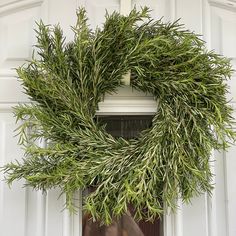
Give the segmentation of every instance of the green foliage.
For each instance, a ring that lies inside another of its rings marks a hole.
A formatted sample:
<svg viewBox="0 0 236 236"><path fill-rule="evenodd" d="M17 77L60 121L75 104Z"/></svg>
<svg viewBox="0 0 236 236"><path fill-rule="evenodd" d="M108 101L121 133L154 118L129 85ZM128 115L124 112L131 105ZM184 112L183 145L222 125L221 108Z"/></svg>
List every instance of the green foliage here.
<svg viewBox="0 0 236 236"><path fill-rule="evenodd" d="M184 29L178 22L163 24L161 20L153 21L148 14L148 9L144 8L141 12L134 10L126 17L115 12L107 16L103 28L93 32L88 28L85 9L78 10L78 21L73 29L75 36L72 42L66 43L59 25L53 28L40 22L37 31L37 51L40 57L32 60L27 66L20 67L17 71L26 93L32 101L32 105L18 105L15 109L15 114L18 120L22 120L22 124L19 128L20 142L25 148L25 157L21 163L10 163L4 166L6 181L10 184L14 180L24 178L27 185L43 190L59 187L67 197L67 207L73 211L73 194L75 190L94 186L95 191L84 199L84 207L94 218L108 224L114 219L125 213L129 204L134 206L136 219L152 220L162 215L164 205L172 209L176 207L176 199L179 195L184 201L188 201L194 196L212 189L209 157L213 149L227 148L230 140L234 140L236 136L232 129L233 120L231 116L232 110L226 99L227 87L225 81L230 77L232 70L228 59L206 50L204 43L198 36ZM137 139L127 140L111 137L95 119L98 103L102 101L105 94L115 92L118 87L122 85L122 76L131 70L131 86L136 89L153 94L158 103L158 108L150 129L143 131ZM42 139L47 141L47 146L41 147L37 143Z"/></svg>

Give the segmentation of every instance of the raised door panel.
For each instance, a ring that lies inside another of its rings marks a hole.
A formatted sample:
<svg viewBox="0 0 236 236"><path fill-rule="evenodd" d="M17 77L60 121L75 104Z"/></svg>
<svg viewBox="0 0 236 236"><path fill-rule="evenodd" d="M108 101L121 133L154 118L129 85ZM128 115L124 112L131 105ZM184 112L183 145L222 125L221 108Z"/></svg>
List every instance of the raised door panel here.
<svg viewBox="0 0 236 236"><path fill-rule="evenodd" d="M236 144L229 149L229 151L224 153L225 161L225 171L226 179L225 177L226 189L226 194L227 208L227 212L226 216L228 221L228 236L235 236L236 234L236 226L235 222L236 216L236 190L235 179L236 161L235 156L236 158ZM234 116L236 120L236 105L234 102ZM236 124L235 126L235 132L236 130Z"/></svg>
<svg viewBox="0 0 236 236"><path fill-rule="evenodd" d="M22 5L21 8L14 8L14 4L10 9L6 9L0 8L0 52L1 50L0 59L0 77L8 77L16 74L13 69L21 65L27 60L31 58L32 50L32 46L35 42L35 37L34 30L35 26L35 21L39 19L40 15L42 1L38 1L38 4L34 5L30 5L30 0L28 4Z"/></svg>
<svg viewBox="0 0 236 236"><path fill-rule="evenodd" d="M33 28L35 28L35 21L39 19L42 5L43 1L30 1L9 2L7 5L0 6L0 103L12 103L19 102L27 100L25 96L21 93L19 82L15 79L16 73L15 68L23 64L26 60L30 59L32 52L32 46L35 42L35 36Z"/></svg>
<svg viewBox="0 0 236 236"><path fill-rule="evenodd" d="M80 0L78 1L78 5L79 7L83 7L86 9L88 17L88 22L89 24L92 29L96 29L97 26L101 27L105 19L105 14L107 10L108 13L112 13L114 11L120 12L120 1L118 0L101 0L97 1L89 0Z"/></svg>
<svg viewBox="0 0 236 236"><path fill-rule="evenodd" d="M236 149L235 143L227 152L215 153L216 160L215 165L215 171L216 175L214 179L216 183L215 193L215 210L214 215L216 219L215 228L215 235L219 236L223 235L232 236L236 235L236 230L235 221L236 215L235 211L236 207L236 200L235 176L236 161L235 157ZM211 29L210 43L217 52L231 59L231 63L235 71L236 67L236 26L236 1L226 1L219 0L215 1L210 1ZM229 89L228 99L229 99L234 110L234 116L236 119L236 73L234 73L231 80L228 81Z"/></svg>
<svg viewBox="0 0 236 236"><path fill-rule="evenodd" d="M175 17L176 19L180 19L180 23L184 23L187 29L193 31L198 34L202 34L202 24L203 16L202 18L203 6L203 1L201 0L196 0L192 1L186 0L176 0L174 1L175 3L174 9Z"/></svg>
<svg viewBox="0 0 236 236"><path fill-rule="evenodd" d="M23 182L18 183L14 183L10 189L2 180L0 183L0 230L1 235L8 236L18 235L21 236L25 236L26 204L25 200L26 196L26 190L22 188ZM22 152L17 144L17 139L13 137L13 132L15 128L15 120L12 114L5 111L3 113L0 108L0 163L1 167L4 164L14 160L14 159L21 160ZM1 179L3 178L3 174L1 171L0 174Z"/></svg>
<svg viewBox="0 0 236 236"><path fill-rule="evenodd" d="M23 93L19 81L15 78L16 74L14 69L21 65L31 58L32 51L32 47L35 43L35 35L34 28L36 28L36 21L42 18L44 22L54 24L61 23L62 27L65 31L68 39L72 39L70 25L74 24L76 19L76 13L77 1L70 2L66 1L61 1L33 0L24 0L18 1L0 1L0 166L16 159L20 161L23 156L23 151L17 144L17 138L12 137L15 135L14 131L17 126L12 111L11 107L20 102L29 102ZM48 191L48 194L43 194L39 191L33 191L29 188L23 188L24 181L15 182L10 189L2 180L0 183L0 235L7 236L66 236L79 235L80 229L78 226L79 222L79 216L70 217L67 211L63 211L65 199L61 198L58 201L59 195L59 190ZM0 171L0 178L3 179L3 173Z"/></svg>
<svg viewBox="0 0 236 236"><path fill-rule="evenodd" d="M217 2L211 2L211 39L211 44L214 49L220 54L226 56L231 59L231 63L234 69L236 69L236 27L235 28L236 22L236 4L228 8L228 7L222 5ZM236 101L236 73L234 73L232 79L228 83L230 88L230 92L229 96L230 100L233 96L233 100Z"/></svg>

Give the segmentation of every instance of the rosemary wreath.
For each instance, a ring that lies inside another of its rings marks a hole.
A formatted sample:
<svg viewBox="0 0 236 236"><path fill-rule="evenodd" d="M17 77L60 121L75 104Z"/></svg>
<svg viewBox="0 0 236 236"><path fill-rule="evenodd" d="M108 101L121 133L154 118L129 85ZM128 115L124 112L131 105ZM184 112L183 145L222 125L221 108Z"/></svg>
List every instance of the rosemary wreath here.
<svg viewBox="0 0 236 236"><path fill-rule="evenodd" d="M18 129L20 136L19 140L25 149L25 158L20 162L13 162L3 166L8 184L17 179L26 179L26 184L36 189L47 190L58 186L67 197L66 205L70 210L74 211L73 194L76 190L91 187L95 190L84 199L84 209L90 213L94 220L99 220L106 224L126 213L129 205L133 206L136 220L151 220L162 215L164 206L175 210L177 196L188 202L193 196L212 190L210 163L209 159L212 149L228 148L229 140L235 140L235 133L232 128L233 123L232 110L226 99L227 87L225 82L231 75L232 71L229 60L205 48L205 44L196 34L184 29L178 22L164 23L160 20L155 21L150 18L148 9L144 8L140 11L134 10L127 16L123 16L118 13L107 14L103 27L92 31L88 28L85 9L80 9L77 14L78 18L76 26L72 28L75 36L73 42L66 42L60 27L44 25L43 22L38 23L36 52L39 56L17 70L20 79L26 93L32 101L32 104L19 104L15 109L16 119L22 121ZM116 92L117 88L122 85L122 78L129 70L131 74L131 86L135 89L152 94L158 102L158 107L150 128L142 132L137 139L126 140L122 138L115 138L106 132L105 126L95 119L98 103L103 101L105 94ZM38 140L46 140L46 146L40 145Z"/></svg>

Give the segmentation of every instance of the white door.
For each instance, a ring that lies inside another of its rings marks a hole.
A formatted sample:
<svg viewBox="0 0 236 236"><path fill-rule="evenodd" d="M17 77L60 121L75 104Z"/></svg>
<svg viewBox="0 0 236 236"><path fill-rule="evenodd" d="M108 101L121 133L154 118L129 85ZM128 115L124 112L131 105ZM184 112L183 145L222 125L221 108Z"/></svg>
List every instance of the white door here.
<svg viewBox="0 0 236 236"><path fill-rule="evenodd" d="M207 41L207 47L232 58L232 62L236 70L236 0L218 0L212 1L200 0L90 0L0 0L0 166L14 159L20 160L23 154L17 143L17 139L13 137L13 131L16 127L11 107L20 102L27 102L27 98L21 93L21 88L15 77L15 71L11 68L16 68L30 58L32 51L32 46L35 42L35 35L33 30L36 26L34 22L41 18L46 23L55 24L60 23L69 41L73 36L69 26L76 23L76 8L83 5L87 9L90 25L94 28L102 23L106 8L109 12L116 11L128 12L132 6L146 5L153 9L152 15L155 19L163 16L166 21L182 18L181 22L185 23L188 28L203 35L203 39ZM216 187L211 198L205 195L193 200L192 205L185 206L180 203L180 209L177 213L166 216L164 222L164 236L236 236L236 226L234 222L236 218L236 187L234 183L236 164L235 154L236 147L232 147L228 153L215 153L213 158L217 159L213 167L215 178ZM28 188L22 188L23 182L14 183L10 190L4 182L0 182L0 236L81 236L81 214L70 217L67 211L62 211L64 202L63 198L58 199L59 194L57 190L49 191L46 196L39 192L35 192ZM113 99L107 98L105 103L100 106L100 112L115 113L118 108L120 112L153 112L153 103L151 98L142 99L143 94L130 94L124 91ZM232 104L236 111L236 75L230 83L233 96ZM132 103L133 110L129 109Z"/></svg>

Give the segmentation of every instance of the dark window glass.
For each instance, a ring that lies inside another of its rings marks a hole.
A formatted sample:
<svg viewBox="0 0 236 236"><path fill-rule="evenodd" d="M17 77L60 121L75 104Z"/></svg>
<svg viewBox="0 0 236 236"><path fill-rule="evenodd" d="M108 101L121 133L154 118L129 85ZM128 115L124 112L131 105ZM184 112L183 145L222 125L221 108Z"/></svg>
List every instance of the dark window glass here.
<svg viewBox="0 0 236 236"><path fill-rule="evenodd" d="M84 214L83 219L83 236L160 236L160 220L156 219L153 223L143 222L145 221L135 222L132 216L132 210L131 207L129 213L121 217L121 219L117 221L114 221L112 225L108 226L100 226L99 223L95 223L91 221L89 215ZM96 119L101 123L106 125L106 131L115 137L122 137L126 139L135 138L139 136L140 132L150 127L152 123L153 116L145 116L138 115L134 116L98 116ZM84 192L89 192L89 189Z"/></svg>
<svg viewBox="0 0 236 236"><path fill-rule="evenodd" d="M98 121L102 123L102 124L106 124L106 131L112 135L114 137L122 137L126 139L135 138L140 134L140 132L150 127L152 123L152 120L153 116L137 116L132 115L128 116L101 116L97 117Z"/></svg>

